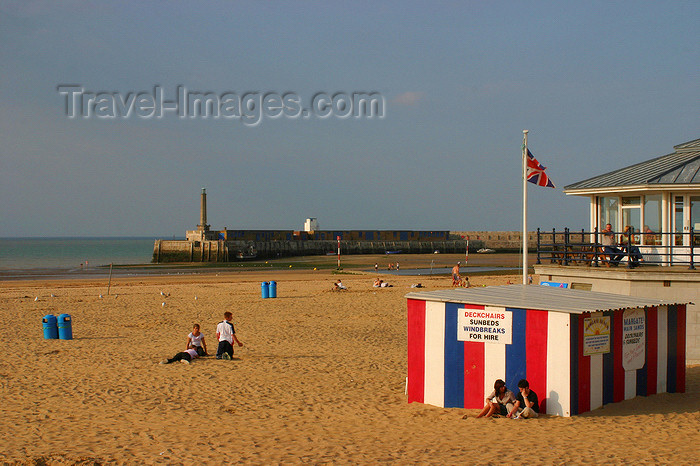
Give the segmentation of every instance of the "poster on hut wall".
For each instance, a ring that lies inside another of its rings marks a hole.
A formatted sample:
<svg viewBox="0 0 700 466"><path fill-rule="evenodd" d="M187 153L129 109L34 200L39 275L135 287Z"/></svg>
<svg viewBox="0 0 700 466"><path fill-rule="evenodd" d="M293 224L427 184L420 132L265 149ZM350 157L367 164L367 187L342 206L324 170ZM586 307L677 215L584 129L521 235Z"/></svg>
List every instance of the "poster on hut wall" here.
<svg viewBox="0 0 700 466"><path fill-rule="evenodd" d="M622 358L623 368L627 371L635 370L643 368L645 361L645 311L642 309L626 309L623 314L622 351Z"/></svg>
<svg viewBox="0 0 700 466"><path fill-rule="evenodd" d="M473 342L507 344L512 344L512 311L507 311L501 307L494 307L486 306L485 309L473 309L467 308L459 310L458 319L457 340L462 341Z"/></svg>
<svg viewBox="0 0 700 466"><path fill-rule="evenodd" d="M601 315L593 315L583 320L583 352L584 356L609 353L610 351L610 317Z"/></svg>

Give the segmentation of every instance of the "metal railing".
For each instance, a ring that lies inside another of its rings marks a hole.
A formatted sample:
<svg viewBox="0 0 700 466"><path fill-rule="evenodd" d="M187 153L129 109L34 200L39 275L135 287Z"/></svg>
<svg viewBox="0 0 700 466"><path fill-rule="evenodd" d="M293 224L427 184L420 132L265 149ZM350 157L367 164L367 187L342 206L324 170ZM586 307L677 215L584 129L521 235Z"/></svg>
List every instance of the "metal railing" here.
<svg viewBox="0 0 700 466"><path fill-rule="evenodd" d="M623 263L628 268L644 265L668 266L675 265L688 265L689 270L695 270L696 257L700 254L700 234L696 234L692 227L688 233L669 233L637 232L632 229L626 237L626 241L608 249L602 243L603 234L596 229L588 232L583 230L574 232L566 228L562 231L542 231L537 228L537 264L549 261L563 265L611 266ZM616 241L626 232L613 232ZM641 256L641 261L635 260Z"/></svg>

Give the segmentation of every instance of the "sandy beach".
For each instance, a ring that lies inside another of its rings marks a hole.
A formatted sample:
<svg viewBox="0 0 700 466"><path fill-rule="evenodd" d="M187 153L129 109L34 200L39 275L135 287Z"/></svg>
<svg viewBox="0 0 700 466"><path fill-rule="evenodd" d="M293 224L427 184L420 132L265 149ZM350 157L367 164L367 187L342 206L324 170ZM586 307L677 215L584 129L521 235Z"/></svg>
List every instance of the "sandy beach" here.
<svg viewBox="0 0 700 466"><path fill-rule="evenodd" d="M337 274L327 271L234 272L196 276L118 278L107 296L106 281L24 281L0 282L2 333L8 347L0 365L0 420L5 436L0 461L12 464L83 464L308 463L489 464L521 462L531 464L596 463L696 463L700 453L700 366L687 368L687 393L640 397L570 418L542 417L535 420L475 419L476 410L446 409L407 402L404 393L406 370L406 295L411 284L421 282L429 291L448 287L448 277L383 276L393 288L372 289L373 274ZM193 323L201 324L211 355L216 349L215 327L226 310L233 312L237 335L246 346L237 349L233 362L208 357L186 364L159 365L159 361L182 350ZM72 314L74 340L43 340L42 315ZM518 275L473 276L472 285L518 283ZM278 299L260 299L260 281L277 280ZM349 291L330 292L335 279L341 278Z"/></svg>

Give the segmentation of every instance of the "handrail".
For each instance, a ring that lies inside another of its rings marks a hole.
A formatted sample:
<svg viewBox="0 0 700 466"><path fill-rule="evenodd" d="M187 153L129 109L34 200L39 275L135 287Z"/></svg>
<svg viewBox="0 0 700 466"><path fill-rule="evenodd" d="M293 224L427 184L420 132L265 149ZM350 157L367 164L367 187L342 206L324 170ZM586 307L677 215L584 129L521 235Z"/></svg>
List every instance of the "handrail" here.
<svg viewBox="0 0 700 466"><path fill-rule="evenodd" d="M615 256L622 255L628 269L639 264L630 259L630 255L642 254L643 259L643 265L658 265L665 266L687 264L690 270L695 270L696 257L700 251L700 233L696 234L694 229L690 227L689 232L666 232L662 233L644 232L636 232L631 228L623 244L619 244L616 248ZM548 260L565 266L582 264L598 267L602 265L610 266L616 264L611 259L611 254L607 254L601 242L600 232L595 228L589 232L582 230L573 234L568 227L559 232L554 228L549 232L537 228L537 265ZM617 240L625 232L613 232ZM694 248L699 248L697 253Z"/></svg>

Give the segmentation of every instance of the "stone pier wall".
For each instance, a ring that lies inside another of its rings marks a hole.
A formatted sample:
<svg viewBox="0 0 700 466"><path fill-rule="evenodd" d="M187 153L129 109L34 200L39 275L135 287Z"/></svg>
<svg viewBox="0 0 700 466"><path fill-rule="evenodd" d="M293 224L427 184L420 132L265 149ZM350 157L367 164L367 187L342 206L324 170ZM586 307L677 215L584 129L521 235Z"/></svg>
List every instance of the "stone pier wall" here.
<svg viewBox="0 0 700 466"><path fill-rule="evenodd" d="M157 263L170 262L230 262L237 261L239 252L245 255L253 248L257 253L257 259L309 255L321 255L337 252L337 241L226 241L220 240L216 241L156 240L154 245L153 262ZM388 251L400 251L404 253L431 253L437 250L443 253L451 253L466 252L466 240L453 240L451 241L340 241L341 254L382 254ZM470 242L470 249L477 247L484 247L481 243Z"/></svg>

